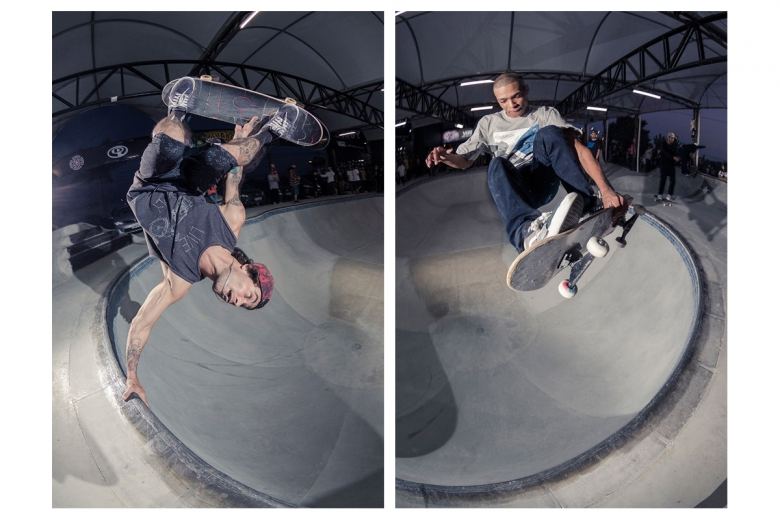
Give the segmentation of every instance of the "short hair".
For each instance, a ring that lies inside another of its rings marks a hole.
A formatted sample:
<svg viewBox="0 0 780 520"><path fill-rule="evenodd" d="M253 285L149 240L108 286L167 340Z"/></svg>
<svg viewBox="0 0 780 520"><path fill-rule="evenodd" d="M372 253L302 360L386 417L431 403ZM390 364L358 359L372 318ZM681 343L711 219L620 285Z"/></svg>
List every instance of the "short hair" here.
<svg viewBox="0 0 780 520"><path fill-rule="evenodd" d="M494 81L493 88L502 87L513 83L517 83L521 87L526 86L525 82L521 75L513 72L507 72L509 73L504 73L498 76Z"/></svg>

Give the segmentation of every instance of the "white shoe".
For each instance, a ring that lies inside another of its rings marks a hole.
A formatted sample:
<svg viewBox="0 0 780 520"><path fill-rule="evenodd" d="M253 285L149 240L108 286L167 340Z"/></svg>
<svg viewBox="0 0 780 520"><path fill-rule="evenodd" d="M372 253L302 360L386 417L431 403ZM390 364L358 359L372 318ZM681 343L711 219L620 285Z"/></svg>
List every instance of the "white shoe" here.
<svg viewBox="0 0 780 520"><path fill-rule="evenodd" d="M183 77L174 84L169 93L168 106L168 116L174 114L182 121L190 106L190 99L194 92L195 82L191 77Z"/></svg>
<svg viewBox="0 0 780 520"><path fill-rule="evenodd" d="M266 129L280 138L287 138L295 129L295 124L300 114L300 109L296 106L291 104L287 104L280 109L269 122L264 125L262 129Z"/></svg>
<svg viewBox="0 0 780 520"><path fill-rule="evenodd" d="M558 206L554 212L550 212L544 213L530 224L525 232L524 246L524 250L528 250L532 246L545 238L557 235L570 229L578 223L582 214L583 206L583 198L577 193L569 193Z"/></svg>

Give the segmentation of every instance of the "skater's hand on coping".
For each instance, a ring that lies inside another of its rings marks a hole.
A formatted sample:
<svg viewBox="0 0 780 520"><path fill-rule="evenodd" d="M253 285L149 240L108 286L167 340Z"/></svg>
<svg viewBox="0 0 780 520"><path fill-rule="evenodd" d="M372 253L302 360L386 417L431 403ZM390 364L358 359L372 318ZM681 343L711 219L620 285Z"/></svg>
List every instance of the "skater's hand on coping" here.
<svg viewBox="0 0 780 520"><path fill-rule="evenodd" d="M126 390L122 397L126 402L134 392L145 404L151 411L151 408L146 398L146 393L138 381L128 380L126 386Z"/></svg>
<svg viewBox="0 0 780 520"><path fill-rule="evenodd" d="M426 163L427 167L431 168L433 164L437 165L441 162L446 159L451 152L451 150L448 150L441 146L440 146L433 149L429 154L426 159Z"/></svg>
<svg viewBox="0 0 780 520"><path fill-rule="evenodd" d="M258 116L254 116L249 122L242 126L240 125L236 125L234 134L234 138L238 139L239 138L244 138L248 137L248 136L258 120Z"/></svg>

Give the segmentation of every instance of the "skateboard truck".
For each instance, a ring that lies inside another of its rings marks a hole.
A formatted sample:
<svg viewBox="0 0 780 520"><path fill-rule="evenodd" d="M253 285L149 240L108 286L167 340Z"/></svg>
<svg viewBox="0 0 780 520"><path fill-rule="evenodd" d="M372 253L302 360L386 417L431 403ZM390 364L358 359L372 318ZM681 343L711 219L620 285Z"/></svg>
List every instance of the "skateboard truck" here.
<svg viewBox="0 0 780 520"><path fill-rule="evenodd" d="M623 232L621 236L616 238L615 240L619 247L624 248L627 244L625 238L628 233L631 229L640 215L644 215L646 211L644 207L638 204L633 206L635 214L627 221L625 221L625 216L621 216L617 224L623 227Z"/></svg>
<svg viewBox="0 0 780 520"><path fill-rule="evenodd" d="M566 298L571 298L577 294L578 289L576 285L595 258L603 258L608 252L609 248L606 242L600 237L595 236L590 238L586 245L587 251L584 255L577 249L566 253L559 265L559 270L571 265L570 277L559 284L559 293ZM634 205L634 215L626 221L625 215L621 215L614 225L623 227L622 236L616 237L615 241L621 249L627 245L625 238L641 214L645 214L645 208L640 205Z"/></svg>

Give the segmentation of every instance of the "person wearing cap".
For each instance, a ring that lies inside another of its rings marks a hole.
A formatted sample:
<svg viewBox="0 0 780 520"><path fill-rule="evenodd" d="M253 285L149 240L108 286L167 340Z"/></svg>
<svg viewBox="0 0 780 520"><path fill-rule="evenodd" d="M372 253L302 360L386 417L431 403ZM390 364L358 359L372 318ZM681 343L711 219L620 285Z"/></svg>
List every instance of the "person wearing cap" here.
<svg viewBox="0 0 780 520"><path fill-rule="evenodd" d="M660 174L660 178L658 194L654 196L654 201L672 201L675 184L675 169L676 163L680 162L680 158L676 141L677 138L674 132L669 132L665 141L661 142L660 151L660 162L659 166ZM667 179L669 180L667 196L664 198L663 194Z"/></svg>
<svg viewBox="0 0 780 520"><path fill-rule="evenodd" d="M269 126L277 116L257 132L252 132L257 121L257 116L243 126L236 125L234 139L227 143L210 145L194 151L188 148L189 132L183 121L186 114L186 96L182 94L183 104L171 106L171 113L154 127L152 140L143 153L139 169L127 194L127 201L143 229L150 255L161 262L163 280L152 289L130 324L126 346L127 381L123 399L128 400L134 393L148 406L146 394L138 379L137 369L140 356L155 324L166 309L186 295L191 285L208 277L212 282L212 291L221 302L246 309L260 309L267 304L273 293L273 278L265 265L253 261L235 245L247 215L238 195L244 167L256 164L262 156L264 147L271 139ZM206 191L226 176L224 204L219 206L207 202ZM192 89L191 85L185 85L182 89Z"/></svg>
<svg viewBox="0 0 780 520"><path fill-rule="evenodd" d="M440 146L433 149L426 158L426 165L430 168L441 163L460 169L468 169L486 151L493 156L488 166L488 186L503 220L507 239L520 253L545 237L561 233L577 224L583 213L594 211L601 207L622 207L625 201L611 186L589 149L576 138L580 131L564 120L555 108L530 105L528 99L530 88L519 74L506 73L497 77L493 85L493 93L503 111L482 117L470 138L454 151ZM561 184L568 193L556 210L542 214L537 209L553 201ZM601 201L590 185L588 177L593 180L601 196Z"/></svg>
<svg viewBox="0 0 780 520"><path fill-rule="evenodd" d="M598 134L595 128L591 128L590 133L590 139L587 144L588 148L598 164L601 155L602 143L598 139Z"/></svg>

